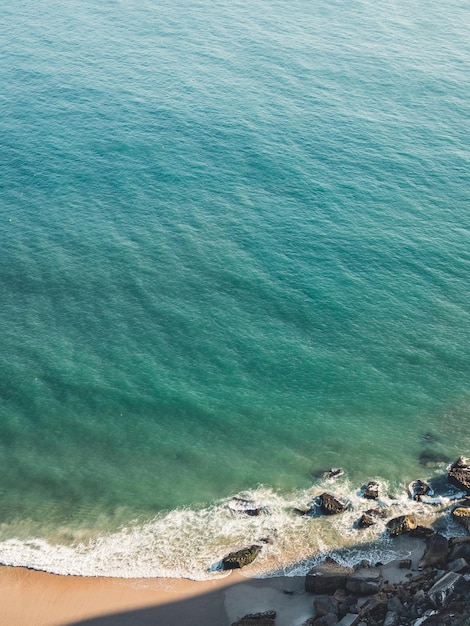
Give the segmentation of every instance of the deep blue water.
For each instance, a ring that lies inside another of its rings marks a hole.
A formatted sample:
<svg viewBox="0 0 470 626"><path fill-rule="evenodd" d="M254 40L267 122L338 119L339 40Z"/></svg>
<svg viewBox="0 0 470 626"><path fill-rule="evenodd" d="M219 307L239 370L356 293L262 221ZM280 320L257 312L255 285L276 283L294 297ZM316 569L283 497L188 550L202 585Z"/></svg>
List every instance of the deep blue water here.
<svg viewBox="0 0 470 626"><path fill-rule="evenodd" d="M0 202L0 505L4 561L28 564L21 541L32 537L58 543L101 536L125 525L137 534L157 515L160 533L178 533L181 506L199 516L230 495L264 484L273 500L312 486L312 470L344 466L352 488L374 475L397 487L430 470L419 465L419 455L430 449L450 458L470 451L470 353L469 73L468 6L461 0L420 5L413 2L197 1L16 1L0 9ZM218 520L216 545L223 549L234 532ZM55 571L71 571L72 552L46 567ZM108 566L103 556L103 571L126 575L126 567ZM144 573L159 571L158 559Z"/></svg>

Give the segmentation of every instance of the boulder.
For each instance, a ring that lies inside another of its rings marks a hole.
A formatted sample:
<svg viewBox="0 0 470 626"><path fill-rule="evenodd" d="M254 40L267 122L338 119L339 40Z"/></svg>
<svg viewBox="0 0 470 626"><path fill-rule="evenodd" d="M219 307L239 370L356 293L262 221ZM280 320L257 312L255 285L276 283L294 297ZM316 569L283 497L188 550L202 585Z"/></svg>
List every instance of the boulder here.
<svg viewBox="0 0 470 626"><path fill-rule="evenodd" d="M407 514L392 519L388 522L387 526L389 529L390 536L397 536L411 531L415 529L417 525L416 519L413 514Z"/></svg>
<svg viewBox="0 0 470 626"><path fill-rule="evenodd" d="M320 505L322 513L329 515L335 515L341 513L347 509L346 505L341 502L334 496L327 492L325 492L320 495Z"/></svg>
<svg viewBox="0 0 470 626"><path fill-rule="evenodd" d="M333 468L328 470L322 469L320 470L316 469L310 471L310 475L315 478L320 478L326 480L333 480L340 477L344 474L344 470L340 468Z"/></svg>
<svg viewBox="0 0 470 626"><path fill-rule="evenodd" d="M458 558L448 563L447 570L457 573L464 574L468 573L470 570L467 560L463 558Z"/></svg>
<svg viewBox="0 0 470 626"><path fill-rule="evenodd" d="M358 522L358 526L361 528L366 528L375 524L378 519L383 519L386 517L386 513L384 509L377 508L375 509L369 509L364 512Z"/></svg>
<svg viewBox="0 0 470 626"><path fill-rule="evenodd" d="M432 493L430 486L425 482L418 479L418 480L413 481L409 484L408 489L409 494L412 499L419 502L422 495L423 496Z"/></svg>
<svg viewBox="0 0 470 626"><path fill-rule="evenodd" d="M314 567L307 573L305 581L305 588L307 592L318 594L323 594L332 593L339 588L345 588L347 577L354 572L353 568L341 565L329 557L325 561Z"/></svg>
<svg viewBox="0 0 470 626"><path fill-rule="evenodd" d="M432 567L444 566L449 554L449 547L447 538L438 533L435 533L426 540L425 552L419 562L418 567L421 569Z"/></svg>
<svg viewBox="0 0 470 626"><path fill-rule="evenodd" d="M461 455L454 463L451 467L448 475L448 479L449 483L470 495L470 466L467 458Z"/></svg>
<svg viewBox="0 0 470 626"><path fill-rule="evenodd" d="M261 550L261 546L257 545L253 545L251 546L235 552L230 553L222 559L223 570L225 570L241 568L252 563L258 555Z"/></svg>
<svg viewBox="0 0 470 626"><path fill-rule="evenodd" d="M319 617L332 613L337 615L339 611L339 604L337 600L334 596L328 595L320 595L314 599L313 604L316 616Z"/></svg>
<svg viewBox="0 0 470 626"><path fill-rule="evenodd" d="M367 485L365 486L364 490L363 497L367 499L378 499L379 495L379 491L380 485L378 482L374 481L369 481Z"/></svg>
<svg viewBox="0 0 470 626"><path fill-rule="evenodd" d="M424 539L426 539L435 533L434 529L426 526L421 525L417 525L416 528L411 531L410 532L410 536L417 538Z"/></svg>
<svg viewBox="0 0 470 626"><path fill-rule="evenodd" d="M455 521L456 521L461 525L470 533L470 507L458 507L452 511L452 515Z"/></svg>
<svg viewBox="0 0 470 626"><path fill-rule="evenodd" d="M453 572L448 572L434 584L428 592L428 596L435 607L442 607L446 606L450 598L462 585L466 585L464 578L460 574Z"/></svg>
<svg viewBox="0 0 470 626"><path fill-rule="evenodd" d="M377 593L379 589L381 581L381 576L379 570L372 568L366 568L362 569L359 569L347 577L346 584L346 589L352 593L359 595L371 595Z"/></svg>
<svg viewBox="0 0 470 626"><path fill-rule="evenodd" d="M252 614L248 614L232 624L232 626L275 626L276 611L266 611Z"/></svg>

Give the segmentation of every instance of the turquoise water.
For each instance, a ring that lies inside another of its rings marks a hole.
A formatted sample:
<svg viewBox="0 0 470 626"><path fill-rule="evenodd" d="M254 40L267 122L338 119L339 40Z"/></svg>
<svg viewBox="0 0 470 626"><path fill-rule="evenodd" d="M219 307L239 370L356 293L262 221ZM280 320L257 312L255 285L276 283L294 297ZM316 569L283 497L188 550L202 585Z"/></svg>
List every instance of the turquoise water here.
<svg viewBox="0 0 470 626"><path fill-rule="evenodd" d="M129 574L124 563L107 566L106 556L123 524L141 547L145 534L165 536L168 543L140 575L174 572L197 576L201 565L162 567L161 562L181 539L181 516L194 520L184 536L210 546L206 560L261 529L223 516L225 499L244 490L279 508L310 492L314 470L343 466L352 491L369 477L380 477L394 488L433 470L421 468L418 455L430 448L449 458L470 451L470 363L469 140L468 9L462 1L415 3L332 2L122 1L17 1L1 8L0 119L0 330L2 340L0 358L0 561L73 572L77 540L106 541L99 573ZM51 553L50 544L69 551L51 562L35 561L23 550L30 540L37 540L36 553ZM264 518L262 532L276 525Z"/></svg>

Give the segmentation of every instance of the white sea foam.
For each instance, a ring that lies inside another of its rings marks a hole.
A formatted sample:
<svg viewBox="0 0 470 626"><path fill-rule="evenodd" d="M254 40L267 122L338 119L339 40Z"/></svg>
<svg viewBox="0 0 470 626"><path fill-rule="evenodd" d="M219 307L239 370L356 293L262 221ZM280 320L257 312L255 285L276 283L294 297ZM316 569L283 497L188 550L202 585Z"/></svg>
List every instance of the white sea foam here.
<svg viewBox="0 0 470 626"><path fill-rule="evenodd" d="M385 532L386 519L367 529L357 529L357 521L364 509L386 507L388 518L412 511L426 524L441 516L446 520L446 509L455 495L443 494L437 502L417 502L410 499L405 490L397 496L382 495L377 501L364 500L361 490L353 489L346 479L333 485L324 483L312 489L284 496L264 486L237 496L255 502L262 510L257 516L246 515L231 508L232 499L226 499L202 510L178 509L144 523L137 523L97 538L81 541L69 546L54 544L43 537L26 540L10 539L0 542L0 562L61 574L88 576L135 577L183 577L199 580L229 575L220 568L221 559L229 552L257 543L264 547L254 563L243 571L247 576L264 577L278 574L301 575L328 553L345 563L352 563L364 559L386 562L397 556L394 545ZM349 505L348 509L339 516L297 515L293 509L311 506L326 487ZM386 495L387 485L382 482L381 493Z"/></svg>

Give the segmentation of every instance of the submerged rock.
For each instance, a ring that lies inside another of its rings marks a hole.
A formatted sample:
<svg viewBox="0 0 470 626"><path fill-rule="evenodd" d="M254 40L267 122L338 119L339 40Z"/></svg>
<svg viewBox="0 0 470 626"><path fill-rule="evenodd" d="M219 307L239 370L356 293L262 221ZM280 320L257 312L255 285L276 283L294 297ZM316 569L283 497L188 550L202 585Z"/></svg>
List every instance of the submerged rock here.
<svg viewBox="0 0 470 626"><path fill-rule="evenodd" d="M237 497L233 497L231 501L228 506L231 512L244 515L253 516L257 516L262 512L262 507L258 504L251 500L246 499Z"/></svg>
<svg viewBox="0 0 470 626"><path fill-rule="evenodd" d="M427 468L431 468L438 467L443 465L447 465L450 461L449 457L444 454L431 450L423 450L419 456L419 461L420 465Z"/></svg>
<svg viewBox="0 0 470 626"><path fill-rule="evenodd" d="M222 559L223 570L225 570L241 568L252 563L261 551L261 546L255 544L247 548L234 552L230 553Z"/></svg>
<svg viewBox="0 0 470 626"><path fill-rule="evenodd" d="M413 514L407 514L394 518L389 521L387 525L391 536L397 536L411 531L415 529L417 525L416 519Z"/></svg>
<svg viewBox="0 0 470 626"><path fill-rule="evenodd" d="M470 494L470 467L468 459L464 456L460 456L454 463L451 467L448 475L448 479L449 483L458 488Z"/></svg>
<svg viewBox="0 0 470 626"><path fill-rule="evenodd" d="M311 470L310 475L315 478L320 478L326 480L332 480L338 478L344 474L344 470L340 468L334 468L326 470L324 469Z"/></svg>
<svg viewBox="0 0 470 626"><path fill-rule="evenodd" d="M323 514L329 515L333 515L341 513L347 509L346 505L340 501L334 496L329 493L325 492L320 495L320 507Z"/></svg>

